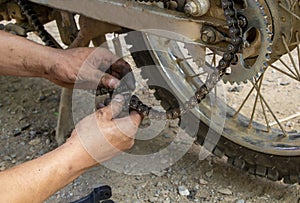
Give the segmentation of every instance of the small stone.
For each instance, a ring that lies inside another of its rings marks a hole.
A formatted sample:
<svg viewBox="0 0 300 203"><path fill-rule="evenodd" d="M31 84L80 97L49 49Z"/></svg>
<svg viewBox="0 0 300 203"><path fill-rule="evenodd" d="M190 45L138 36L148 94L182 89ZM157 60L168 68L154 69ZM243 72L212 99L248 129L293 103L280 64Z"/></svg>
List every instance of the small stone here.
<svg viewBox="0 0 300 203"><path fill-rule="evenodd" d="M41 142L40 138L36 138L32 140L27 144L34 146L37 145Z"/></svg>
<svg viewBox="0 0 300 203"><path fill-rule="evenodd" d="M6 169L5 166L1 166L0 169L0 171L4 171Z"/></svg>
<svg viewBox="0 0 300 203"><path fill-rule="evenodd" d="M7 92L14 93L12 92L17 92L17 89L14 87L8 87Z"/></svg>
<svg viewBox="0 0 300 203"><path fill-rule="evenodd" d="M16 159L14 159L10 162L13 164L15 164L16 163Z"/></svg>
<svg viewBox="0 0 300 203"><path fill-rule="evenodd" d="M47 98L46 97L45 95L41 95L38 99L39 102L43 101Z"/></svg>
<svg viewBox="0 0 300 203"><path fill-rule="evenodd" d="M163 203L170 203L171 202L170 199L168 199L168 198L164 200Z"/></svg>
<svg viewBox="0 0 300 203"><path fill-rule="evenodd" d="M166 171L164 170L160 171L152 171L151 173L156 176L159 177L161 177L165 175Z"/></svg>
<svg viewBox="0 0 300 203"><path fill-rule="evenodd" d="M4 106L2 105L4 104L0 103L0 108Z"/></svg>
<svg viewBox="0 0 300 203"><path fill-rule="evenodd" d="M29 124L25 124L22 128L21 126L21 131L27 130L31 125L32 124L27 123Z"/></svg>
<svg viewBox="0 0 300 203"><path fill-rule="evenodd" d="M289 121L284 125L288 127L293 127L294 126L294 122L290 121Z"/></svg>
<svg viewBox="0 0 300 203"><path fill-rule="evenodd" d="M226 195L232 195L233 194L232 191L227 188L222 188L217 191L220 193Z"/></svg>
<svg viewBox="0 0 300 203"><path fill-rule="evenodd" d="M14 128L13 135L15 137L21 134L21 130L17 128L15 130Z"/></svg>
<svg viewBox="0 0 300 203"><path fill-rule="evenodd" d="M205 180L201 178L199 181L199 182L201 185L205 185L209 183Z"/></svg>
<svg viewBox="0 0 300 203"><path fill-rule="evenodd" d="M206 177L211 178L213 175L213 170L212 170L210 171L209 171L205 173Z"/></svg>
<svg viewBox="0 0 300 203"><path fill-rule="evenodd" d="M50 144L50 140L48 139L46 139L45 144L48 145Z"/></svg>
<svg viewBox="0 0 300 203"><path fill-rule="evenodd" d="M156 203L158 199L157 197L150 197L149 200L151 203Z"/></svg>
<svg viewBox="0 0 300 203"><path fill-rule="evenodd" d="M239 199L235 202L238 203L245 203L245 200L243 199Z"/></svg>
<svg viewBox="0 0 300 203"><path fill-rule="evenodd" d="M11 161L13 159L9 156L4 156L3 160L6 161Z"/></svg>
<svg viewBox="0 0 300 203"><path fill-rule="evenodd" d="M186 196L190 195L190 193L188 189L184 186L179 186L178 189L179 194L182 196Z"/></svg>
<svg viewBox="0 0 300 203"><path fill-rule="evenodd" d="M164 185L160 182L158 182L156 186L158 187L162 187Z"/></svg>
<svg viewBox="0 0 300 203"><path fill-rule="evenodd" d="M191 201L194 200L197 193L197 191L195 190L191 190L189 196L188 194L187 199Z"/></svg>
<svg viewBox="0 0 300 203"><path fill-rule="evenodd" d="M284 81L280 82L281 87L282 86L286 86L290 84L290 82L288 81Z"/></svg>

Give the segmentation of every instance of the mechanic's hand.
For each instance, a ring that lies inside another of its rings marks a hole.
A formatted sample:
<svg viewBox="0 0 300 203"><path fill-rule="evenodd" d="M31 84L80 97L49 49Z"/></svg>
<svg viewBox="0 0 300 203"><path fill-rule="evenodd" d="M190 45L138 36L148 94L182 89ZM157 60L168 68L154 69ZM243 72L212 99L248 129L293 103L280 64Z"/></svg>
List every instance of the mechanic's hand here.
<svg viewBox="0 0 300 203"><path fill-rule="evenodd" d="M131 71L130 65L122 59L118 59L118 57L113 54L108 50L103 48L73 48L75 49L62 50L58 50L61 57L57 59L55 64L49 64L48 68L45 72L45 78L61 86L69 88L73 88L75 85L75 88L95 89L99 86L103 86L108 88L115 89L118 85L121 78ZM110 74L105 73L106 71Z"/></svg>
<svg viewBox="0 0 300 203"><path fill-rule="evenodd" d="M115 156L121 152L129 149L133 146L134 142L134 137L139 125L141 121L141 117L138 113L132 112L129 116L121 118L115 118L120 112L124 103L124 99L121 95L117 95L112 101L109 105L99 110L93 114L85 118L78 123L75 128L70 139L71 140L77 139L85 149L91 157L99 163L109 159Z"/></svg>

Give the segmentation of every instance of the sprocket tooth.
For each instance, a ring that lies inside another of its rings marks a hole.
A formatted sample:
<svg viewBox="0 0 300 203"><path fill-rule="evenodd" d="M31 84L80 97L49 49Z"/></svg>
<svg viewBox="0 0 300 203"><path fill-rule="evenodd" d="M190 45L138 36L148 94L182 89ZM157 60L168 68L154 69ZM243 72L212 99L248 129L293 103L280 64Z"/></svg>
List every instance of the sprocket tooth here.
<svg viewBox="0 0 300 203"><path fill-rule="evenodd" d="M267 47L267 53L270 54L272 53L272 49L269 45L269 47Z"/></svg>
<svg viewBox="0 0 300 203"><path fill-rule="evenodd" d="M236 82L233 81L227 81L232 85Z"/></svg>
<svg viewBox="0 0 300 203"><path fill-rule="evenodd" d="M263 66L261 67L260 68L260 72L264 72L265 68Z"/></svg>

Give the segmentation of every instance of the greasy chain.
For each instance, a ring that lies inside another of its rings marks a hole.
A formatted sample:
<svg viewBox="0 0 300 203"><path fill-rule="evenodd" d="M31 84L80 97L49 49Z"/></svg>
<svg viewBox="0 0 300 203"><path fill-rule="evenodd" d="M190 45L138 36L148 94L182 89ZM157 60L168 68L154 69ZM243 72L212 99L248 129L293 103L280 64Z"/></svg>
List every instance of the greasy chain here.
<svg viewBox="0 0 300 203"><path fill-rule="evenodd" d="M236 56L236 53L240 50L242 42L242 33L241 29L239 25L239 20L235 9L233 0L221 0L221 3L229 30L229 35L231 39L231 43L228 45L226 50L213 73L210 74L205 84L200 87L195 93L195 95L185 102L182 109L173 109L166 112L159 111L152 108L144 104L140 100L136 95L132 95L129 100L128 107L130 111L137 111L140 115L147 116L153 119L177 119L186 112L196 107L207 95L215 86L220 80L233 60ZM58 48L53 41L53 39L49 33L45 29L42 23L38 19L36 14L29 4L27 0L17 0L18 5L21 7L22 11L37 32L39 36L46 45L49 46ZM170 0L139 0L137 1L150 2L166 2ZM124 87L120 87L117 91L121 93L124 91ZM126 93L128 97L128 90L125 90L125 95Z"/></svg>
<svg viewBox="0 0 300 203"><path fill-rule="evenodd" d="M136 111L143 116L147 116L154 119L177 119L186 112L196 107L216 85L220 81L221 77L225 74L226 70L230 65L235 58L237 53L241 47L243 41L242 38L242 33L241 29L239 25L239 20L235 9L233 0L221 0L221 3L229 30L229 34L231 39L231 43L227 47L226 52L224 53L222 58L219 62L214 72L209 75L207 80L205 84L200 87L195 93L195 95L185 102L182 109L172 109L166 112L158 111L142 103L137 96L133 95L129 103L129 108Z"/></svg>

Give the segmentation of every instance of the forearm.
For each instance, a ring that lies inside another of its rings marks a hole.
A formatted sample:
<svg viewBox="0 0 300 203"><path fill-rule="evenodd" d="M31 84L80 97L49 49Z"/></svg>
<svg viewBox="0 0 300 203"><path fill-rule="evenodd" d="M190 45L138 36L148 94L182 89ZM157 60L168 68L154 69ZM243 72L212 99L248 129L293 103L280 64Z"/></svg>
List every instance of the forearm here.
<svg viewBox="0 0 300 203"><path fill-rule="evenodd" d="M0 68L0 75L24 76L31 77L43 77L47 72L50 66L55 64L54 60L58 57L57 52L52 48L46 47L33 42L21 37L17 36L1 31L0 32L0 55L1 59Z"/></svg>
<svg viewBox="0 0 300 203"><path fill-rule="evenodd" d="M39 158L15 167L7 171L0 173L0 202L42 202L54 193L72 181L86 170L96 164L96 163L83 148L78 140L73 139L55 150Z"/></svg>

